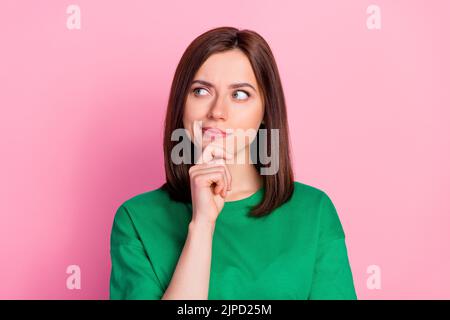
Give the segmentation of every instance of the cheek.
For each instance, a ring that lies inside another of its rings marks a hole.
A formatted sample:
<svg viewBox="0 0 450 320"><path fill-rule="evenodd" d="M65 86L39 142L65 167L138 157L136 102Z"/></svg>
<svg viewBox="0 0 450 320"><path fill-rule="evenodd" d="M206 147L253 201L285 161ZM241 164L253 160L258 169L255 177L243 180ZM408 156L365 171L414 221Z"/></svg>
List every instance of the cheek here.
<svg viewBox="0 0 450 320"><path fill-rule="evenodd" d="M198 116L196 110L199 108L195 108L195 106L191 103L187 102L184 109L183 119L183 123L184 123L186 129L191 128L192 128L193 124L193 120L194 121L198 119Z"/></svg>
<svg viewBox="0 0 450 320"><path fill-rule="evenodd" d="M189 99L188 99L185 105L184 112L184 117L187 121L191 121L198 120L204 117L204 113L207 112L207 107L198 102L194 102Z"/></svg>
<svg viewBox="0 0 450 320"><path fill-rule="evenodd" d="M196 143L194 133L195 131L200 132L201 132L200 124L199 122L202 118L202 116L197 114L197 113L192 111L194 110L188 106L187 107L183 115L183 124L184 128L188 131L189 137L192 142Z"/></svg>
<svg viewBox="0 0 450 320"><path fill-rule="evenodd" d="M263 116L262 110L260 110L258 106L255 106L247 108L247 110L243 109L236 109L234 114L233 115L234 121L236 125L235 127L237 128L246 129L258 129L262 118Z"/></svg>

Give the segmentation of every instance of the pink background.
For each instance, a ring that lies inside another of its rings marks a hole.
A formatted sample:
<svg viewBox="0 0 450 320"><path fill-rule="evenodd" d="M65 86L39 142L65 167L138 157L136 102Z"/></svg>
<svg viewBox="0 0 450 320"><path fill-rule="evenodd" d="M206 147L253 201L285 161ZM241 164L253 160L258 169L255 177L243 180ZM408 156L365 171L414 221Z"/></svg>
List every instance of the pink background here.
<svg viewBox="0 0 450 320"><path fill-rule="evenodd" d="M163 181L162 124L173 73L185 48L199 34L214 27L227 25L255 30L269 42L278 63L286 95L296 179L326 191L335 203L347 235L347 242L358 299L450 299L450 62L450 6L448 1L222 1L12 1L3 1L0 13L1 54L0 65L0 144L2 155L0 162L0 299L107 299L109 287L109 236L115 209L126 199L159 186ZM81 267L81 290L66 289L66 268L73 263ZM366 26L367 8L372 3L381 8L381 30L369 30ZM81 8L81 30L68 30L66 9L72 3ZM370 264L381 267L381 289L370 290L366 284Z"/></svg>

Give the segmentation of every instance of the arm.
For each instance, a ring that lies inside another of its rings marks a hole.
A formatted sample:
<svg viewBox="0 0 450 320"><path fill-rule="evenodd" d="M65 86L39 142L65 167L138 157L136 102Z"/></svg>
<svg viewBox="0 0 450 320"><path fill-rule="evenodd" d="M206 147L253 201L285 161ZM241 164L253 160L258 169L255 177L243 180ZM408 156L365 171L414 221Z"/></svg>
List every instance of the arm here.
<svg viewBox="0 0 450 320"><path fill-rule="evenodd" d="M112 265L110 279L110 299L148 299L155 300L160 299L164 292L153 268L153 266L142 244L136 231L128 211L123 204L117 211L115 216L111 233L110 248L111 261Z"/></svg>
<svg viewBox="0 0 450 320"><path fill-rule="evenodd" d="M152 300L177 299L208 299L212 243L212 238L215 225L204 222L190 223L187 238L171 281L165 292L155 272L152 264L140 240L127 209L122 204L116 212L111 234L111 247L110 251L112 266L110 280L110 299L147 299Z"/></svg>
<svg viewBox="0 0 450 320"><path fill-rule="evenodd" d="M357 299L353 281L352 273L348 257L345 241L345 234L335 208L329 197L324 193L322 197L320 208L319 236L311 290L309 295L309 299L314 299L327 300L336 299L343 300L347 299L352 300Z"/></svg>
<svg viewBox="0 0 450 320"><path fill-rule="evenodd" d="M212 243L213 234L215 225L205 222L198 223L192 222L189 225L188 235L186 241L170 283L162 299L174 300L187 299L191 300L198 299L208 299L208 294L210 274Z"/></svg>

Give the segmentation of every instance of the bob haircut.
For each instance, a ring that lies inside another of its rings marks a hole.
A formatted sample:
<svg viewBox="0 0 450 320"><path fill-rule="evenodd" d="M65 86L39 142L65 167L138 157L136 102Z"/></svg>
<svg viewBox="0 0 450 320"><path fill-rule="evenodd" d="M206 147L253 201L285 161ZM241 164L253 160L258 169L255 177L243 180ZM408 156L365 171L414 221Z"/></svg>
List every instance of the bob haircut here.
<svg viewBox="0 0 450 320"><path fill-rule="evenodd" d="M266 41L256 32L249 30L239 30L233 27L220 27L209 30L197 37L186 49L176 69L171 87L165 119L163 143L166 182L160 187L168 192L172 200L188 203L192 203L190 185L189 168L194 164L192 160L188 163L174 164L171 160L172 148L178 143L170 138L175 129L184 128L183 121L184 108L191 82L197 71L210 55L237 48L243 52L249 60L263 96L264 110L263 124L259 127L267 129L268 153L273 158L271 150L271 129L279 129L279 165L277 173L269 175L262 175L263 179L264 197L259 204L253 207L248 216L253 217L261 217L267 215L291 198L294 188L294 182L291 164L289 134L284 94L277 66L271 50ZM262 166L258 158L253 163L259 173ZM259 130L253 142L257 141L259 147ZM195 147L191 140L191 152Z"/></svg>

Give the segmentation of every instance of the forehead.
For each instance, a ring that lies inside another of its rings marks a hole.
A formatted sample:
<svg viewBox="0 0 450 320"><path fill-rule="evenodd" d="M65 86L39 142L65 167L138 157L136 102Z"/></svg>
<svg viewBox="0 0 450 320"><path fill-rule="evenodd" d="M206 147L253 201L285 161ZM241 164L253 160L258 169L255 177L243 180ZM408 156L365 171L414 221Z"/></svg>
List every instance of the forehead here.
<svg viewBox="0 0 450 320"><path fill-rule="evenodd" d="M245 54L238 49L234 49L223 52L214 54L209 57L198 70L194 79L201 79L212 83L217 86L227 86L232 83L239 82L247 82L251 84L257 89L257 82L250 62Z"/></svg>

